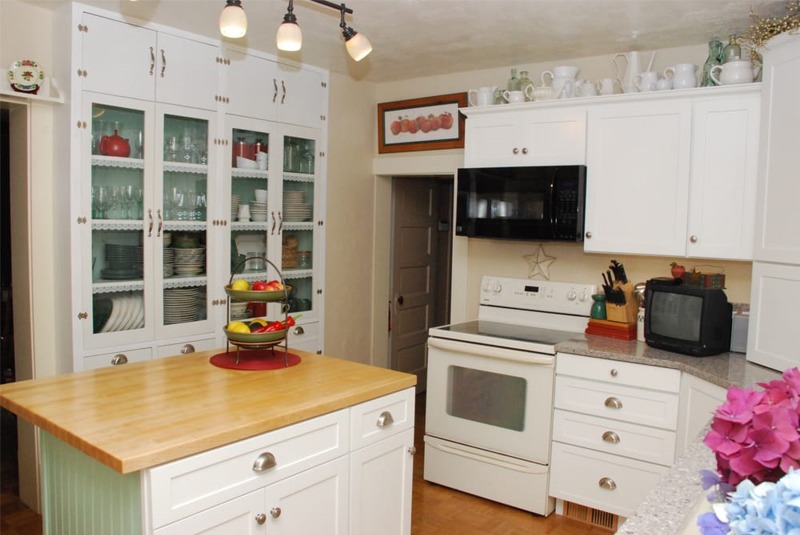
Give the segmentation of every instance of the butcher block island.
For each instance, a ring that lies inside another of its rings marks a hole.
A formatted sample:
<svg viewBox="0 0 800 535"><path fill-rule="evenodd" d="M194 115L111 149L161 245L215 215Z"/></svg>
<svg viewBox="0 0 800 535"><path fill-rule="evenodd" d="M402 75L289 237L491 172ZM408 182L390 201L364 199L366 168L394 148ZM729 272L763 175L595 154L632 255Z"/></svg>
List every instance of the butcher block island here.
<svg viewBox="0 0 800 535"><path fill-rule="evenodd" d="M45 534L170 534L213 533L221 534L410 533L415 376L344 360L289 349L301 358L300 364L275 370L247 371L219 368L209 361L219 350L1 385L0 405L40 428L43 512Z"/></svg>

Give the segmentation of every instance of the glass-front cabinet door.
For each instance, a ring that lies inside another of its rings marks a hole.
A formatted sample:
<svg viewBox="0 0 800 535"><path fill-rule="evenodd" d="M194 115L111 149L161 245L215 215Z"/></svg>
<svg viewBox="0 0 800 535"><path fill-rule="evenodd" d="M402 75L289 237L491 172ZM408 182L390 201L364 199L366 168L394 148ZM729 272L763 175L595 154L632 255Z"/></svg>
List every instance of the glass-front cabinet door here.
<svg viewBox="0 0 800 535"><path fill-rule="evenodd" d="M214 244L209 214L213 212L214 197L209 170L214 168L216 153L210 143L216 132L215 112L164 105L157 105L155 190L156 246L154 250L156 291L156 316L159 338L210 332L214 321L211 301L216 289L209 287L210 281L215 281Z"/></svg>
<svg viewBox="0 0 800 535"><path fill-rule="evenodd" d="M81 144L83 180L81 186L81 213L89 215L88 221L78 220L81 227L81 271L83 294L83 336L86 347L100 347L152 337L154 332L152 281L153 229L149 199L152 194L152 167L145 158L146 144L151 142L153 105L145 102L84 93L84 117L91 118L91 124L83 129Z"/></svg>

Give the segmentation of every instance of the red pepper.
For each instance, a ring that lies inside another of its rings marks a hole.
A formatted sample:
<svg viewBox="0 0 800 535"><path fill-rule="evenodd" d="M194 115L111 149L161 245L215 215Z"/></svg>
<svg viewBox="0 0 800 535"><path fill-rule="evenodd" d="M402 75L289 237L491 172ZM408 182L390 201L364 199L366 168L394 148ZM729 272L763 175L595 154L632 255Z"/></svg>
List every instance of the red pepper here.
<svg viewBox="0 0 800 535"><path fill-rule="evenodd" d="M277 321L270 323L265 327L265 331L263 332L275 332L283 330L285 330L285 327L281 321Z"/></svg>
<svg viewBox="0 0 800 535"><path fill-rule="evenodd" d="M295 322L294 318L290 315L286 318L288 319L284 322L286 326L285 328L287 328L295 325L296 322Z"/></svg>

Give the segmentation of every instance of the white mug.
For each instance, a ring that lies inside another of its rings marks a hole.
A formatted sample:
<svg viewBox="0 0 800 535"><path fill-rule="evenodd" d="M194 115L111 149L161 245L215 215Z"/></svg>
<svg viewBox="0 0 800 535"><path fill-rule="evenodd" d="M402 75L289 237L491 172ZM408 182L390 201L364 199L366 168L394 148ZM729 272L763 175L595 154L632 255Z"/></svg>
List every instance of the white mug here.
<svg viewBox="0 0 800 535"><path fill-rule="evenodd" d="M494 102L496 86L492 87L488 86L484 86L477 89L478 90L473 89L468 91L468 101L471 106L485 106L492 105ZM473 94L475 98L473 100Z"/></svg>
<svg viewBox="0 0 800 535"><path fill-rule="evenodd" d="M509 103L520 103L525 101L525 94L521 91L507 91L507 90L503 92L503 98Z"/></svg>
<svg viewBox="0 0 800 535"><path fill-rule="evenodd" d="M655 90L658 79L658 73L654 71L646 71L639 74L634 77L635 84L640 92L647 92Z"/></svg>

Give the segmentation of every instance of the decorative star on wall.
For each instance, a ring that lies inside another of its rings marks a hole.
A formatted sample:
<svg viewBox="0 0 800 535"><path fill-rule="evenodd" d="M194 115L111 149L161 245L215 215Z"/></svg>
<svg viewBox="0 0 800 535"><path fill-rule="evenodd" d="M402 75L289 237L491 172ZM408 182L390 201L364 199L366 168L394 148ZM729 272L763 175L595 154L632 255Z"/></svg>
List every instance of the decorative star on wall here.
<svg viewBox="0 0 800 535"><path fill-rule="evenodd" d="M542 277L546 280L550 279L549 271L550 265L558 259L558 258L547 255L542 244L539 244L538 250L534 256L534 254L524 255L523 257L530 267L529 268L528 278L532 279L538 276Z"/></svg>

